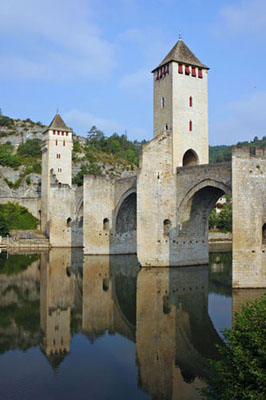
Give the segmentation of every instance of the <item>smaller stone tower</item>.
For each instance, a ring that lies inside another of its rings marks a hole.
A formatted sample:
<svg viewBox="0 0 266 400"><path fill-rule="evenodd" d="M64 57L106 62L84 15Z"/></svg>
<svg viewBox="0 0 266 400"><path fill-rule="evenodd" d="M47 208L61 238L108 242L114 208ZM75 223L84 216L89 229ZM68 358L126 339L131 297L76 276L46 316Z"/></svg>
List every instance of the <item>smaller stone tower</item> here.
<svg viewBox="0 0 266 400"><path fill-rule="evenodd" d="M59 114L57 113L51 123L43 133L42 150L42 190L41 223L41 228L49 237L49 219L50 187L51 183L57 182L62 184L72 185L72 151L73 147L72 134L72 130L68 128Z"/></svg>
<svg viewBox="0 0 266 400"><path fill-rule="evenodd" d="M200 62L183 41L179 37L179 40L159 65L159 66L152 71L154 76L154 137L163 132L167 132L172 135L172 139L173 173L177 167L196 164L204 164L208 163L208 91L207 87L208 67Z"/></svg>

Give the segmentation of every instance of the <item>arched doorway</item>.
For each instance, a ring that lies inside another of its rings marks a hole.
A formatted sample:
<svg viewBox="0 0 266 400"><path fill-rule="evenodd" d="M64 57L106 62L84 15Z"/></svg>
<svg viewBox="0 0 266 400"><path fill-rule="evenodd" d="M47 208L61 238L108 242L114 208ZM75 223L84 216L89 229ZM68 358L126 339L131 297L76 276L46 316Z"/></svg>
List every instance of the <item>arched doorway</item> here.
<svg viewBox="0 0 266 400"><path fill-rule="evenodd" d="M134 192L130 194L123 200L123 201L118 211L116 219L116 233L120 233L120 234L132 231L136 231L136 193Z"/></svg>
<svg viewBox="0 0 266 400"><path fill-rule="evenodd" d="M183 157L183 160L182 165L185 166L190 166L197 165L199 160L197 155L195 151L191 149L190 149L186 151Z"/></svg>

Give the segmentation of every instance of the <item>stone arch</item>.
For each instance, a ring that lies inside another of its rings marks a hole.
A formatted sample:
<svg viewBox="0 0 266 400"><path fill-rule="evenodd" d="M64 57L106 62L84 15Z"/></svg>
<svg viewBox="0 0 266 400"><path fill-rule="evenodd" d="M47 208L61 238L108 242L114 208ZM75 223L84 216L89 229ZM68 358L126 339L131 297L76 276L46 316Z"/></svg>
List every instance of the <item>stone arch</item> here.
<svg viewBox="0 0 266 400"><path fill-rule="evenodd" d="M182 163L183 166L191 166L199 164L199 158L197 154L194 150L190 149L184 153Z"/></svg>
<svg viewBox="0 0 266 400"><path fill-rule="evenodd" d="M210 212L219 198L224 194L227 194L231 196L231 187L230 187L222 182L207 179L202 181L189 190L181 202L179 209L179 219L178 223L180 228L181 235L188 236L208 236L208 217Z"/></svg>
<svg viewBox="0 0 266 400"><path fill-rule="evenodd" d="M131 189L125 193L122 197L116 208L115 229L116 233L120 233L120 234L133 231L136 231L137 219L137 208L136 189Z"/></svg>

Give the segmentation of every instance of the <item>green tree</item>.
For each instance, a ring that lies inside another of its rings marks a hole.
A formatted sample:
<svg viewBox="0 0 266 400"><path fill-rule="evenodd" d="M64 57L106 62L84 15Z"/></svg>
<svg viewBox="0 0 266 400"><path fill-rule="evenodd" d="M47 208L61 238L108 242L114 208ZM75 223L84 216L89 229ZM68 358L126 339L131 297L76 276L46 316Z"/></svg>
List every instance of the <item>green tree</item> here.
<svg viewBox="0 0 266 400"><path fill-rule="evenodd" d="M8 202L9 203L0 205L0 216L5 220L8 231L12 229L36 229L39 222L39 220L32 215L26 208L14 203Z"/></svg>
<svg viewBox="0 0 266 400"><path fill-rule="evenodd" d="M100 166L96 164L92 163L90 164L86 164L81 166L80 170L77 174L72 180L73 184L77 184L78 186L82 186L83 184L83 179L84 175L102 175L102 171Z"/></svg>
<svg viewBox="0 0 266 400"><path fill-rule="evenodd" d="M266 293L261 298L257 299L252 303L243 306L241 312L235 314L234 329L232 330L226 329L223 331L225 339L225 346L218 348L221 356L220 360L211 362L211 369L206 379L207 387L202 390L202 394L209 400L266 400L266 299Z"/></svg>
<svg viewBox="0 0 266 400"><path fill-rule="evenodd" d="M222 208L218 218L217 225L216 225L218 229L230 232L232 232L232 205L230 204L225 204Z"/></svg>
<svg viewBox="0 0 266 400"><path fill-rule="evenodd" d="M8 224L4 216L2 215L0 215L0 234L1 236L5 236L9 233Z"/></svg>
<svg viewBox="0 0 266 400"><path fill-rule="evenodd" d="M213 208L209 216L209 229L213 229L216 228L218 221L218 215L215 209L216 208Z"/></svg>
<svg viewBox="0 0 266 400"><path fill-rule="evenodd" d="M87 140L88 145L89 145L95 148L101 149L102 146L105 140L105 136L103 132L99 130L98 130L96 126L92 126L90 130L88 131Z"/></svg>
<svg viewBox="0 0 266 400"><path fill-rule="evenodd" d="M30 156L31 157L37 158L41 156L41 140L36 138L34 139L29 139L23 144L19 145L17 152L22 155L28 157Z"/></svg>
<svg viewBox="0 0 266 400"><path fill-rule="evenodd" d="M13 154L14 146L13 147L9 141L1 145L0 143L0 165L9 166L9 167L14 168L18 167L21 163L20 157L17 154Z"/></svg>

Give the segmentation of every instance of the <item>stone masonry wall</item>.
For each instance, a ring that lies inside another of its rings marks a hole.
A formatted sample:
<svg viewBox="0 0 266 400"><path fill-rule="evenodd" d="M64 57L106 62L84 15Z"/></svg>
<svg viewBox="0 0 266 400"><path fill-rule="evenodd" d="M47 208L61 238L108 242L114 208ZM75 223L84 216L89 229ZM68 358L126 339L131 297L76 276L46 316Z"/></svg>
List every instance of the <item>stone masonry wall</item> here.
<svg viewBox="0 0 266 400"><path fill-rule="evenodd" d="M120 234L116 232L116 219L120 206L127 195L135 191L135 177L116 180L104 177L84 176L84 186L83 199L84 203L83 236L84 250L85 254L131 254L136 253L136 231L127 232ZM108 219L108 227L104 227L104 219Z"/></svg>
<svg viewBox="0 0 266 400"><path fill-rule="evenodd" d="M263 233L262 228L266 221L266 148L256 148L254 154L251 154L250 148L233 146L232 172L233 190L233 287L266 287L266 242L263 238Z"/></svg>
<svg viewBox="0 0 266 400"><path fill-rule="evenodd" d="M137 246L139 262L144 266L160 266L193 265L208 263L208 215L216 201L225 192L231 195L231 163L226 163L177 168L176 174L172 173L171 135L163 134L156 137L143 148L141 169L138 176L137 193ZM168 219L168 233L164 228L164 223Z"/></svg>

